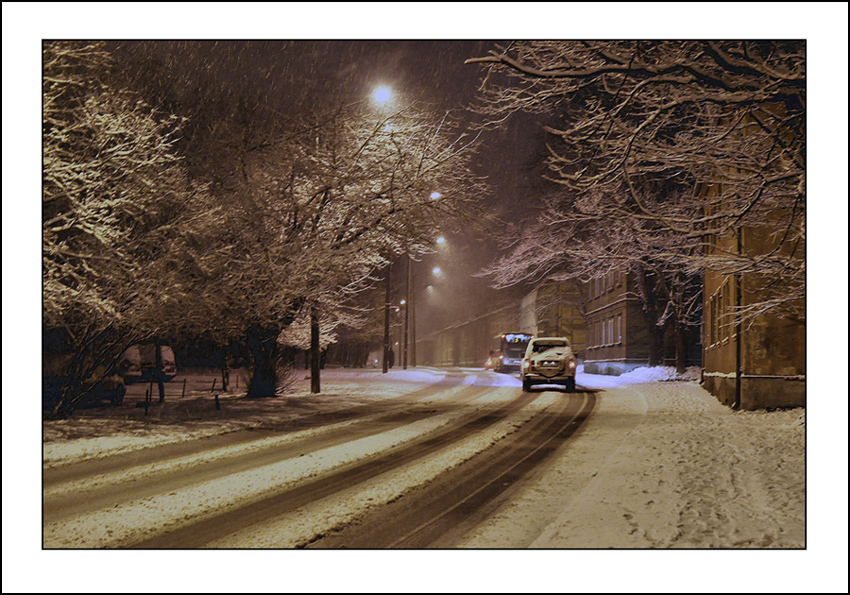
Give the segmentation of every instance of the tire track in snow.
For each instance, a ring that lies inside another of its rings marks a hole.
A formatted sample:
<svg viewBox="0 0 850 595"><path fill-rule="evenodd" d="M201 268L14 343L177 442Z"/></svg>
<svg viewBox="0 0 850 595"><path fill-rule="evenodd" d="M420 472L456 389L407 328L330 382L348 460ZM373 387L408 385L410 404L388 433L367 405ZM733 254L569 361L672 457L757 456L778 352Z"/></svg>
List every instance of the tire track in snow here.
<svg viewBox="0 0 850 595"><path fill-rule="evenodd" d="M543 394L523 408L477 433L437 451L369 479L356 485L285 513L272 520L250 526L204 545L210 548L296 548L305 546L327 534L336 531L356 522L369 512L396 501L438 477L453 470L496 445L553 406L558 400L557 394Z"/></svg>
<svg viewBox="0 0 850 595"><path fill-rule="evenodd" d="M415 404L395 405L391 410L305 430L246 441L152 462L134 465L128 468L57 483L43 487L45 521L52 521L71 514L83 512L108 504L114 504L115 487L121 485L132 486L136 495L152 495L158 492L159 485L173 479L171 487L180 487L181 483L197 482L196 474L202 474L210 479L261 464L265 458L269 462L288 456L301 455L307 450L327 447L361 435L379 432L392 424L399 425L435 412L434 403L452 397L452 406L462 406L484 389L458 386L442 392L437 398L430 398Z"/></svg>
<svg viewBox="0 0 850 595"><path fill-rule="evenodd" d="M431 417L410 424L410 418L397 420L398 427L341 444L315 450L297 457L205 481L199 484L119 504L107 510L93 510L60 521L46 522L44 529L44 547L120 547L168 527L180 526L186 522L220 510L232 509L238 504L262 498L266 493L291 487L300 481L373 455L377 452L416 440L469 415L467 407L461 407L435 417L426 410L423 414ZM461 386L450 404L491 393L480 406L490 410L502 400L508 400L509 390L501 389L502 398L495 398L491 387ZM447 400L446 394L435 395L435 401ZM186 474L181 469L177 474Z"/></svg>

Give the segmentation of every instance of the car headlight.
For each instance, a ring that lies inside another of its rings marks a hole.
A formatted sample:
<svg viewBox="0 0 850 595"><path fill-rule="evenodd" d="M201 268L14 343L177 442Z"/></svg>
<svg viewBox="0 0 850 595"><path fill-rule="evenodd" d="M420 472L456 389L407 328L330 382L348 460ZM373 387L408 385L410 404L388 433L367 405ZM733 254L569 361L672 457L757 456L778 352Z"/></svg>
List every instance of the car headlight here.
<svg viewBox="0 0 850 595"><path fill-rule="evenodd" d="M568 365L569 365L570 370L575 370L577 365L577 364L576 360L570 360Z"/></svg>

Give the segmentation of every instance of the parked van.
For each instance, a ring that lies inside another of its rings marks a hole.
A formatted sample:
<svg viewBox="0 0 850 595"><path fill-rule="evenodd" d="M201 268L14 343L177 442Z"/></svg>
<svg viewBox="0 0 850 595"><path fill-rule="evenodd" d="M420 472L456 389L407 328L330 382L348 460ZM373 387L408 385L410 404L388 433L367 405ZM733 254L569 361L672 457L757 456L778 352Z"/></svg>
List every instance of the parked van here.
<svg viewBox="0 0 850 595"><path fill-rule="evenodd" d="M119 361L118 368L127 383L142 380L149 380L156 368L156 344L140 344L130 346L122 355ZM165 345L160 346L163 373L165 381L169 381L177 374L176 361L172 347Z"/></svg>

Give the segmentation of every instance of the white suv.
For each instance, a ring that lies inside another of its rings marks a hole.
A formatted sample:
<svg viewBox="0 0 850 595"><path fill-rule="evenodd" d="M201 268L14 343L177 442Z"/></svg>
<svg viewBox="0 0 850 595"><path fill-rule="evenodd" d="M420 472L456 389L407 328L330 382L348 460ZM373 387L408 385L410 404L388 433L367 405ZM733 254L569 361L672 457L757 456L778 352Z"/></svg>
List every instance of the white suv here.
<svg viewBox="0 0 850 595"><path fill-rule="evenodd" d="M527 347L520 374L524 391L529 391L534 384L560 384L564 386L567 392L573 392L575 388L575 378L577 362L569 341L566 337L543 337L532 339Z"/></svg>

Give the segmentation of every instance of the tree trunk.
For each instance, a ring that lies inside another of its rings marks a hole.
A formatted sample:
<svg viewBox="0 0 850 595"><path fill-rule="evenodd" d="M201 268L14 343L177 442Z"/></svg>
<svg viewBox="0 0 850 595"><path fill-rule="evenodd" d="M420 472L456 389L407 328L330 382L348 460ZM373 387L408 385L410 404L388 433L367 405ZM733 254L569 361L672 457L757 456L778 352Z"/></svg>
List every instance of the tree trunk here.
<svg viewBox="0 0 850 595"><path fill-rule="evenodd" d="M635 276L638 284L638 294L641 301L643 316L646 326L648 335L649 351L649 360L648 364L652 366L662 365L664 356L663 339L664 332L662 327L658 326L658 308L657 298L653 290L648 274L645 270L639 270Z"/></svg>
<svg viewBox="0 0 850 595"><path fill-rule="evenodd" d="M311 357L311 393L320 393L320 340L320 330L317 310L314 306L311 311L311 347L310 351Z"/></svg>
<svg viewBox="0 0 850 595"><path fill-rule="evenodd" d="M159 402L164 403L165 399L165 395L163 377L164 376L162 358L161 344L158 341L155 346L155 369L154 373L157 384L159 396Z"/></svg>
<svg viewBox="0 0 850 595"><path fill-rule="evenodd" d="M222 362L220 368L222 379L222 392L228 392L229 388L229 369L226 358Z"/></svg>
<svg viewBox="0 0 850 595"><path fill-rule="evenodd" d="M664 328L657 325L657 321L647 317L646 320L649 332L649 366L657 366L662 365L664 361Z"/></svg>
<svg viewBox="0 0 850 595"><path fill-rule="evenodd" d="M253 370L248 389L247 396L252 398L271 397L276 396L277 382L277 373L279 354L279 349L277 345L277 338L280 330L276 328L262 328L252 327L247 330L247 346L252 356L253 362Z"/></svg>
<svg viewBox="0 0 850 595"><path fill-rule="evenodd" d="M684 325L676 323L674 327L676 346L676 367L678 373L683 373L686 371L688 358L687 347L687 334Z"/></svg>

